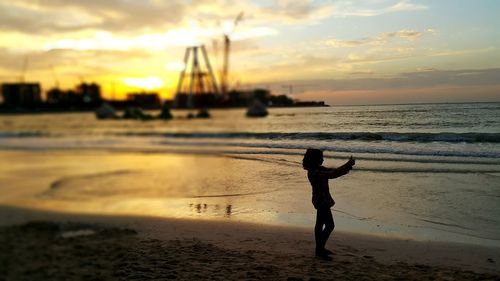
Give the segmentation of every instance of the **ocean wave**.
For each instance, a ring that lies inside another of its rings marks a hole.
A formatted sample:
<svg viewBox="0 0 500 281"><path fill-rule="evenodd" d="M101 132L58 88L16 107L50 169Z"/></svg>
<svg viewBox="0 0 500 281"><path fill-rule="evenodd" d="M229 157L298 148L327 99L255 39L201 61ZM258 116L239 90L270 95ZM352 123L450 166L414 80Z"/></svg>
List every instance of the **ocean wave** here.
<svg viewBox="0 0 500 281"><path fill-rule="evenodd" d="M370 142L377 141L400 142L428 143L431 142L454 143L500 143L500 133L484 133L472 132L462 133L442 132L438 133L388 132L169 132L147 131L131 131L127 132L103 132L101 136L159 137L170 138L176 139L180 138L187 139L215 139L282 140L335 141L363 141ZM64 137L64 135L52 134L44 132L36 131L0 132L0 138L39 137Z"/></svg>
<svg viewBox="0 0 500 281"><path fill-rule="evenodd" d="M32 137L37 137L48 136L49 134L37 131L20 131L18 132L0 132L0 138L13 138Z"/></svg>
<svg viewBox="0 0 500 281"><path fill-rule="evenodd" d="M145 153L218 154L261 154L302 155L307 148L316 148L324 151L327 158L333 158L340 157L334 153L356 154L369 160L376 161L405 162L438 163L491 164L499 164L500 154L500 149L497 144L478 144L467 148L460 145L452 145L412 143L396 145L375 143L368 145L358 142L343 143L342 141L333 142L307 141L247 141L215 139L210 141L199 139L170 139L142 137L134 138L125 137L95 138L86 138L76 137L66 138L62 137L54 138L37 137L33 138L26 138L0 138L0 149L15 150L61 150L70 149L103 150Z"/></svg>
<svg viewBox="0 0 500 281"><path fill-rule="evenodd" d="M314 148L322 150L326 153L332 152L351 153L382 154L388 154L412 156L447 157L465 157L470 158L474 157L483 158L500 158L500 151L470 150L464 150L436 148L434 149L423 147L423 145L406 147L382 146L375 147L373 146L351 146L322 143L285 143L275 142L253 143L217 142L205 142L193 141L193 142L182 140L184 141L161 141L156 144L173 147L194 147L198 148L206 147L207 151L214 151L213 147L225 147L248 148L260 149L257 151L248 151L244 154L272 154L277 153L269 150L281 149L288 150L300 150L299 155L309 148ZM288 154L280 150L277 154ZM235 150L235 153L243 153L239 150ZM296 152L291 153L296 155ZM395 161L402 161L400 160L392 160Z"/></svg>
<svg viewBox="0 0 500 281"><path fill-rule="evenodd" d="M355 171L373 172L382 173L425 173L440 174L442 173L447 174L451 173L468 174L474 174L481 173L483 174L500 173L500 169L482 168L457 168L453 167L445 168L432 168L406 167L390 167L382 168L371 167L367 168L359 167L355 167ZM264 162L282 165L293 166L301 166L301 162L297 162L278 160L264 159L257 157L251 157L229 156L230 158L255 161ZM355 159L360 160L359 157Z"/></svg>
<svg viewBox="0 0 500 281"><path fill-rule="evenodd" d="M361 141L380 141L403 142L420 142L424 143L431 142L464 143L500 143L500 133L450 133L446 132L438 133L408 133L386 132L288 132L284 133L278 132L128 132L124 133L115 133L116 135L135 136L150 136L172 138L215 139L251 139L274 140L317 140L321 141L334 140L341 140L348 141L352 140Z"/></svg>
<svg viewBox="0 0 500 281"><path fill-rule="evenodd" d="M381 154L378 153L364 154L365 155L374 155L372 156L362 156L356 155L356 160L383 162L394 162L401 163L399 162L417 163L440 164L462 164L485 165L500 165L500 160L493 158L480 158L468 157L452 158L432 157L436 155L417 155L409 153L405 157L395 156L385 156L381 157ZM304 156L304 150L280 150L267 149L258 151L250 150L224 151L224 154L251 155L277 155L300 156ZM332 154L341 151L324 151L324 158L342 160L347 157L334 154ZM408 156L419 156L415 157L408 158ZM471 156L469 153L467 156Z"/></svg>

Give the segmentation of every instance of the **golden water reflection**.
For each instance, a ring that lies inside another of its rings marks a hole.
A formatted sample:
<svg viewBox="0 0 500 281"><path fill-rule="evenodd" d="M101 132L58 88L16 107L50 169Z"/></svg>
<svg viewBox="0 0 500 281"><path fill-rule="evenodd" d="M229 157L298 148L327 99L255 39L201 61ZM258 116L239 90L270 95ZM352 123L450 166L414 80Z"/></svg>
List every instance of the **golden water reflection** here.
<svg viewBox="0 0 500 281"><path fill-rule="evenodd" d="M202 214L206 213L209 214L222 215L227 218L230 218L232 213L232 208L233 208L232 204L227 204L224 208L224 210L221 214L221 205L217 204L213 204L199 203L195 204L191 203L189 205L190 210L197 213L198 214Z"/></svg>

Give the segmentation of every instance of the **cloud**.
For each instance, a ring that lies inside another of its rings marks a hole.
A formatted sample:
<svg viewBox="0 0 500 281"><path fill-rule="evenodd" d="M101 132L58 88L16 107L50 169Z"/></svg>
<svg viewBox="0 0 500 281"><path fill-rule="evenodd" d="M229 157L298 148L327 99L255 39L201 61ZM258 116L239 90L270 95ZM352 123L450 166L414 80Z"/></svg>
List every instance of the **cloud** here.
<svg viewBox="0 0 500 281"><path fill-rule="evenodd" d="M391 61L404 59L423 55L423 54L418 52L416 48L410 47L382 47L380 48L373 48L363 52L355 52L351 53L344 59L341 60L345 63L354 64L371 64Z"/></svg>
<svg viewBox="0 0 500 281"><path fill-rule="evenodd" d="M392 77L381 77L346 79L287 80L265 83L274 93L283 93L282 85L292 85L294 90L294 98L305 100L324 100L331 105L340 104L368 104L422 102L446 102L499 101L500 81L500 67L491 69L473 69L451 70L420 69L413 72L401 73Z"/></svg>
<svg viewBox="0 0 500 281"><path fill-rule="evenodd" d="M258 2L247 0L234 1L224 0L194 0L190 1L174 0L165 1L153 0L136 1L122 0L37 0L12 0L0 3L0 32L12 38L12 34L23 34L37 39L37 44L23 45L23 49L46 49L112 50L153 49L157 50L166 48L207 43L221 35L222 29L217 22L223 26L232 24L235 16L243 10L245 24L237 29L231 36L232 40L245 40L265 36L277 35L280 31L272 26L316 23L334 14L336 5L347 5L345 1L333 3L308 0L301 1L281 0ZM381 44L381 40L388 40L391 36L413 40L419 36L419 31L403 30L393 34L383 34L378 38L344 41L332 39L323 43L332 46L351 46L367 44ZM415 5L406 0L388 5L384 0L380 9L395 10L413 9ZM3 46L8 46L6 41Z"/></svg>
<svg viewBox="0 0 500 281"><path fill-rule="evenodd" d="M163 30L165 31L182 25L186 26L196 22L216 28L216 22L232 22L241 11L245 12L244 19L253 24L268 24L272 23L287 24L295 24L319 20L331 15L332 11L331 4L318 4L310 0L298 1L276 0L259 4L245 0L235 1L221 0L217 1L195 0L191 1L173 0L166 1L150 0L137 1L121 0L40 0L35 2L30 0L13 0L8 2L0 3L0 30L21 32L27 34L48 33L65 33L86 30L92 30L132 34Z"/></svg>
<svg viewBox="0 0 500 281"><path fill-rule="evenodd" d="M303 0L299 1L289 0L258 1L242 0L236 1L232 0L220 0L216 1L210 0L199 0L194 2L190 9L197 10L191 15L196 15L197 18L203 17L208 20L221 20L232 21L240 12L244 12L244 22L251 24L287 24L308 24L315 23L333 14L333 5L328 3L318 3L318 1L308 0Z"/></svg>
<svg viewBox="0 0 500 281"><path fill-rule="evenodd" d="M151 57L151 53L141 50L129 50L125 51L109 50L84 50L62 49L51 50L27 53L14 53L5 48L0 48L0 68L8 72L16 74L19 73L25 60L27 60L27 67L28 72L41 70L50 72L53 65L59 68L86 68L93 71L97 69L104 71L108 62L115 62L136 59L146 59Z"/></svg>
<svg viewBox="0 0 500 281"><path fill-rule="evenodd" d="M415 41L427 32L431 32L429 31L419 32L419 31L408 29L404 29L396 32L385 32L373 37L366 38L354 40L340 40L332 38L320 41L319 44L325 46L337 48L351 48L369 45L370 46L378 46L383 45L394 39L403 39L409 41Z"/></svg>
<svg viewBox="0 0 500 281"><path fill-rule="evenodd" d="M400 12L415 11L426 10L427 6L419 4L415 4L408 0L404 0L397 3L393 5L381 10L381 11L385 13Z"/></svg>
<svg viewBox="0 0 500 281"><path fill-rule="evenodd" d="M307 20L307 23L314 23L319 21L332 15L334 11L333 6L328 4L318 4L310 0L299 1L293 0L278 0L269 6L260 8L254 11L255 17L261 17L269 21L291 24L303 23Z"/></svg>
<svg viewBox="0 0 500 281"><path fill-rule="evenodd" d="M419 4L415 4L408 0L398 1L390 0L389 6L386 1L371 1L361 0L337 1L333 3L323 3L321 4L311 0L304 0L300 1L292 0L276 0L271 2L268 6L257 6L247 5L245 11L247 19L261 19L258 21L272 22L284 24L293 24L316 23L331 16L338 17L363 16L377 16L390 13L417 11L425 10L429 7Z"/></svg>
<svg viewBox="0 0 500 281"><path fill-rule="evenodd" d="M255 58L249 57L244 60L250 63L245 64L244 68L239 70L247 74L246 77L251 77L256 81L269 81L287 79L300 79L298 78L317 80L320 76L321 78L334 76L336 77L349 78L354 75L359 76L371 76L377 72L378 65L376 69L372 69L376 64L410 58L420 55L415 48L407 47L403 47L389 48L385 47L383 48L373 48L367 51L353 52L346 55L341 55L321 54L313 52L288 49L274 50L281 55L274 60L267 60L264 62ZM265 56L265 53L259 52L255 56L260 57Z"/></svg>
<svg viewBox="0 0 500 281"><path fill-rule="evenodd" d="M373 75L374 73L374 71L370 70L365 70L363 71L359 71L351 72L348 74L353 75L362 75L364 76L369 75Z"/></svg>
<svg viewBox="0 0 500 281"><path fill-rule="evenodd" d="M485 47L487 48L476 49L472 49L452 50L442 50L433 52L430 56L438 57L445 56L453 56L462 55L473 54L484 53L493 51L498 50L494 47Z"/></svg>
<svg viewBox="0 0 500 281"><path fill-rule="evenodd" d="M166 27L179 22L187 6L179 1L155 1L151 0L141 1L111 0L104 1L90 0L41 0L34 3L26 0L18 0L0 4L0 29L15 31L31 34L36 33L70 32L79 30L92 29L124 32Z"/></svg>
<svg viewBox="0 0 500 281"><path fill-rule="evenodd" d="M38 33L43 33L47 31L73 31L82 28L82 26L95 24L95 17L91 17L82 15L76 15L74 19L69 14L65 14L54 11L42 11L29 7L25 7L14 2L12 3L0 3L0 30L9 31L14 31L31 34Z"/></svg>
<svg viewBox="0 0 500 281"><path fill-rule="evenodd" d="M399 2L390 1L394 4L388 6L384 3L388 1L370 1L367 3L366 1L359 0L357 1L340 1L335 4L334 11L333 15L337 17L346 17L350 16L365 17L369 17L378 16L390 13L403 12L419 11L428 9L428 7L424 5L420 4L414 4L409 0L397 1ZM366 7L368 3L369 7Z"/></svg>
<svg viewBox="0 0 500 281"><path fill-rule="evenodd" d="M313 84L316 91L334 91L373 90L400 89L424 88L440 86L491 86L496 85L500 86L500 68L494 68L492 69L485 69L439 70L426 69L426 71L418 71L402 73L393 77L386 78L382 77L376 78L342 79L322 79L302 81L303 80L287 80L270 84L299 84ZM303 89L305 91L312 89Z"/></svg>
<svg viewBox="0 0 500 281"><path fill-rule="evenodd" d="M409 1L401 1L391 4L372 9L368 8L359 8L366 6L365 2L342 1L334 3L320 3L310 0L299 1L287 0L280 0L261 2L255 2L248 0L233 1L225 0L212 1L204 0L183 1L179 0L160 1L156 0L131 1L127 0L40 0L36 1L26 0L13 0L6 2L0 3L0 29L30 34L71 32L85 30L96 30L112 32L131 33L166 30L181 24L197 21L212 25L217 21L232 21L236 15L242 11L245 13L244 18L252 24L295 24L314 23L330 16L372 16L395 12L421 10L427 8L421 5L414 4Z"/></svg>

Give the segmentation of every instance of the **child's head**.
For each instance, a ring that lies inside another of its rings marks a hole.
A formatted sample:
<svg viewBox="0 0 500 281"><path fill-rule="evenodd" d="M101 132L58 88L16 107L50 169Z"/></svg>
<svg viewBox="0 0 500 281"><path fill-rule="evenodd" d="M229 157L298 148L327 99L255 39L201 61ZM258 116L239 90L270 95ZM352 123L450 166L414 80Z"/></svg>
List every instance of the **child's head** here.
<svg viewBox="0 0 500 281"><path fill-rule="evenodd" d="M303 159L303 168L307 170L308 170L319 167L323 162L323 153L321 150L317 149L307 149Z"/></svg>

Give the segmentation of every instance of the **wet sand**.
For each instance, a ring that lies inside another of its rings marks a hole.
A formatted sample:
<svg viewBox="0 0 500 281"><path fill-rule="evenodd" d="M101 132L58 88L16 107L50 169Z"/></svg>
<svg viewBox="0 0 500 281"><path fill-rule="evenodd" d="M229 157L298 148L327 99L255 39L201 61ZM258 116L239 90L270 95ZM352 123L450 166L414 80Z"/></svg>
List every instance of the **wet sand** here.
<svg viewBox="0 0 500 281"><path fill-rule="evenodd" d="M302 155L211 155L99 150L92 149L0 150L0 158L9 160L0 163L0 204L67 212L90 213L113 215L135 215L193 219L217 219L248 222L308 227L315 222L314 209L310 201L311 189L305 173L300 164ZM495 187L500 185L500 177L478 173L452 174L404 173L378 173L357 170L370 161L362 160L349 175L331 182L331 191L337 203L332 213L339 230L392 236L397 235L418 239L475 244L500 248L500 214L497 199L499 195ZM340 159L328 159L328 164L333 167L342 163ZM400 168L400 161L392 163Z"/></svg>
<svg viewBox="0 0 500 281"><path fill-rule="evenodd" d="M500 271L497 264L500 260L500 251L496 248L486 248L461 244L412 241L336 232L327 246L334 251L333 261L320 260L313 256L314 240L311 229L269 226L239 223L234 221L208 221L169 219L149 217L83 215L32 210L12 207L0 207L0 280L165 280L169 279L192 280L334 280L500 280Z"/></svg>

